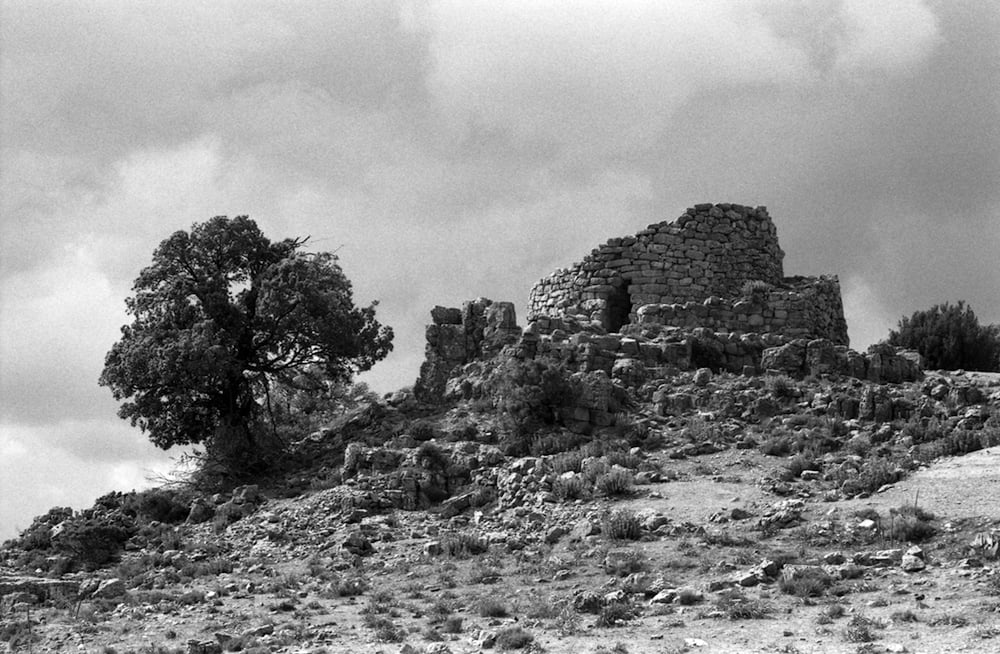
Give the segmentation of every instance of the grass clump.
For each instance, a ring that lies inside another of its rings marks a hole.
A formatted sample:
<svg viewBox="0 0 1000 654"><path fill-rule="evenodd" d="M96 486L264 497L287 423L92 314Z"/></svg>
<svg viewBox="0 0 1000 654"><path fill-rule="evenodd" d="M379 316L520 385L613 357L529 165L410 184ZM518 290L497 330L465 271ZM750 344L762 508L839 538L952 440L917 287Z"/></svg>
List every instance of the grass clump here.
<svg viewBox="0 0 1000 654"><path fill-rule="evenodd" d="M613 511L605 515L602 521L601 526L602 533L605 537L616 540L638 540L641 536L641 527L639 519L634 512L622 509Z"/></svg>
<svg viewBox="0 0 1000 654"><path fill-rule="evenodd" d="M634 478L631 472L623 468L617 467L612 467L610 471L597 477L595 484L596 488L604 495L608 497L615 497L626 496L631 494L634 482Z"/></svg>
<svg viewBox="0 0 1000 654"><path fill-rule="evenodd" d="M509 611L505 604L499 600L491 597L483 597L476 604L476 611L481 617L498 618L508 617Z"/></svg>
<svg viewBox="0 0 1000 654"><path fill-rule="evenodd" d="M602 628L607 628L619 626L635 617L637 612L626 602L611 602L601 608L596 622L595 626Z"/></svg>
<svg viewBox="0 0 1000 654"><path fill-rule="evenodd" d="M715 608L731 620L760 619L769 617L773 611L773 607L768 603L762 600L749 597L743 592L736 590L731 591L721 594L715 602Z"/></svg>
<svg viewBox="0 0 1000 654"><path fill-rule="evenodd" d="M787 594L802 598L822 596L832 583L832 579L822 568L814 567L796 568L793 573L783 575L778 584L780 590Z"/></svg>
<svg viewBox="0 0 1000 654"><path fill-rule="evenodd" d="M875 630L880 629L882 625L876 621L859 614L855 614L851 619L845 629L843 635L845 641L853 643L863 643L872 642L878 638Z"/></svg>
<svg viewBox="0 0 1000 654"><path fill-rule="evenodd" d="M487 540L474 534L465 532L446 535L441 541L442 551L448 556L454 558L465 558L484 553L488 550L489 544Z"/></svg>
<svg viewBox="0 0 1000 654"><path fill-rule="evenodd" d="M529 647L534 642L534 636L519 626L511 626L503 629L497 634L496 643L496 647L501 650L506 650L523 649Z"/></svg>
<svg viewBox="0 0 1000 654"><path fill-rule="evenodd" d="M933 514L915 505L905 505L890 511L892 520L891 535L894 540L902 542L921 542L935 536L937 529L930 523L936 518Z"/></svg>

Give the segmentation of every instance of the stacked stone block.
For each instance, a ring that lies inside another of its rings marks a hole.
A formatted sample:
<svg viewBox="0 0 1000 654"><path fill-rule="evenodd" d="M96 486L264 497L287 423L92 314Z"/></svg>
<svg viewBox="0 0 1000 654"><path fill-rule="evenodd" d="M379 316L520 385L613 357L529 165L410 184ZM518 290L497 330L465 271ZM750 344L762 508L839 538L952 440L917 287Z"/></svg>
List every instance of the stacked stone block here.
<svg viewBox="0 0 1000 654"><path fill-rule="evenodd" d="M572 268L558 271L534 285L529 298L529 320L540 315L550 316L579 315L599 320L611 330L617 330L638 307L647 304L668 304L702 301L710 296L735 297L748 279L777 285L783 277L782 266L783 253L778 244L776 229L765 208L724 203L695 205L674 221L652 225L634 236L611 239Z"/></svg>
<svg viewBox="0 0 1000 654"><path fill-rule="evenodd" d="M516 342L521 334L521 329L517 326L514 305L509 302L494 302L485 298L478 298L464 303L461 309L436 306L431 312L432 324L427 326L426 333L425 361L421 366L420 375L414 387L414 395L422 401L433 402L441 400L453 370L474 360L495 356L503 346Z"/></svg>
<svg viewBox="0 0 1000 654"><path fill-rule="evenodd" d="M721 333L773 333L792 338L825 338L844 345L848 342L847 327L844 317L838 278L825 276L817 279L797 278L779 288L746 297L727 299L714 296L701 301L691 301L681 304L648 304L638 308L635 323L644 326L658 325L688 329L705 327Z"/></svg>

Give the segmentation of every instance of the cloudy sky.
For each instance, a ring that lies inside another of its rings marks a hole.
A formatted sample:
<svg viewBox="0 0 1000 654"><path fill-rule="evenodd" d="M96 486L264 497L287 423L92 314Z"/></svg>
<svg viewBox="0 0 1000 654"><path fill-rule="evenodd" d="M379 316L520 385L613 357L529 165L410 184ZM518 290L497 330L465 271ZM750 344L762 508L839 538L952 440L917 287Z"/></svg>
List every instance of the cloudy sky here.
<svg viewBox="0 0 1000 654"><path fill-rule="evenodd" d="M271 238L310 235L316 249L337 250L360 304L380 300L379 316L397 332L395 353L364 378L379 392L411 384L417 374L429 308L483 296L525 304L533 280L579 259L600 242L677 216L696 202L767 204L779 230L787 274L839 274L853 346L860 349L885 336L900 316L942 301L968 300L983 322L1000 322L1000 7L990 0L765 0L324 2L186 2L1 0L0 7L0 295L0 539L54 504L85 507L102 491L143 486L150 474L169 470L170 459L118 418L110 392L96 383L105 355L126 320L123 301L160 239L212 216L250 214Z"/></svg>

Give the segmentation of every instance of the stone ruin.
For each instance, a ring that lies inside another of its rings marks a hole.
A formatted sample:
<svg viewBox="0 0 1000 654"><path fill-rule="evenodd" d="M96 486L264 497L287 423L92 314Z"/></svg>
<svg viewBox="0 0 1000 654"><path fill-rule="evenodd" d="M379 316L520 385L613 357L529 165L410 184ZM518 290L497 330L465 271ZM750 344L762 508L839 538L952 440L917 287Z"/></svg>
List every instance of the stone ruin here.
<svg viewBox="0 0 1000 654"><path fill-rule="evenodd" d="M558 270L536 283L530 293L526 328L517 326L513 304L480 298L465 303L461 309L435 307L427 333L426 359L414 388L418 400L429 402L476 395L477 387L470 375L498 356L554 360L572 372L588 376L585 383L599 399L609 394L601 385L635 387L699 368L753 375L771 371L797 376L832 373L879 382L898 382L916 379L921 375L919 357L882 345L873 346L866 355L850 350L838 277L785 277L776 228L765 208L724 203L695 205L677 219L654 224L632 236L611 239L570 268Z"/></svg>
<svg viewBox="0 0 1000 654"><path fill-rule="evenodd" d="M698 204L676 220L652 225L634 236L611 239L573 267L558 271L536 283L529 297L529 320L572 317L597 322L608 332L617 332L630 323L652 323L680 327L708 327L717 332L774 333L794 338L826 338L837 344L849 344L837 277L784 278L782 262L785 253L779 247L776 228L765 207L752 208L735 204Z"/></svg>

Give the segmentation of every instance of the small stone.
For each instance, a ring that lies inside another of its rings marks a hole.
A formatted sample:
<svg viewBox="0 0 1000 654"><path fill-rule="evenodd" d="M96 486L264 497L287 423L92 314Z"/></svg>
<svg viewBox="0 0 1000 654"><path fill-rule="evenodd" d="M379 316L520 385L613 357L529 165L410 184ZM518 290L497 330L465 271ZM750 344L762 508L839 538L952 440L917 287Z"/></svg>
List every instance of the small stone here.
<svg viewBox="0 0 1000 654"><path fill-rule="evenodd" d="M900 568L907 572L918 572L926 568L926 564L923 559L911 554L907 553L902 556Z"/></svg>
<svg viewBox="0 0 1000 654"><path fill-rule="evenodd" d="M690 638L685 638L684 643L685 647L693 647L698 648L705 647L708 645L707 641L697 638L688 637Z"/></svg>
<svg viewBox="0 0 1000 654"><path fill-rule="evenodd" d="M711 381L713 374L710 368L700 368L694 372L693 381L696 386L703 387L707 385Z"/></svg>
<svg viewBox="0 0 1000 654"><path fill-rule="evenodd" d="M649 602L651 604L667 604L671 603L676 599L677 595L676 589L664 589L657 593Z"/></svg>
<svg viewBox="0 0 1000 654"><path fill-rule="evenodd" d="M547 544L555 544L565 535L569 533L569 531L563 527L558 526L550 529L545 535L544 539Z"/></svg>

